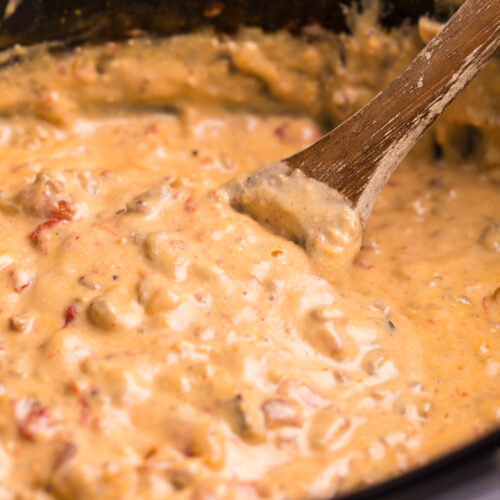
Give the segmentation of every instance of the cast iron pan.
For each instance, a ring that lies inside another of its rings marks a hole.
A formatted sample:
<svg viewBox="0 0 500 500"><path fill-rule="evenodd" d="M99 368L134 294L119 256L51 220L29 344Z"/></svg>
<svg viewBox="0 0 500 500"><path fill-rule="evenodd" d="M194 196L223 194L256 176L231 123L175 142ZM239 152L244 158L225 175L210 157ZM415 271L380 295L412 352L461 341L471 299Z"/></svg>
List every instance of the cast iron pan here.
<svg viewBox="0 0 500 500"><path fill-rule="evenodd" d="M61 47L66 47L85 42L122 39L143 31L163 36L189 31L206 26L213 26L217 31L231 32L241 25L259 26L268 31L283 29L298 31L304 25L316 23L336 32L348 30L341 4L352 4L352 0L113 0L23 0L7 18L9 0L0 0L0 50L18 43L29 44L45 41L62 41ZM470 444L415 470L343 497L344 500L386 499L440 499L445 500L500 499L500 429ZM422 14L430 14L436 18L446 19L454 9L443 2L436 6L434 0L382 0L382 22L387 28L406 22L415 22Z"/></svg>
<svg viewBox="0 0 500 500"><path fill-rule="evenodd" d="M353 3L348 0L144 0L20 0L19 6L0 24L0 49L15 43L27 44L44 40L113 39L123 38L138 29L161 35L166 35L193 30L202 26L212 26L221 31L233 31L240 25L260 26L267 30L284 28L295 31L305 24L318 23L329 29L338 31L347 29L341 5ZM406 19L415 20L424 13L435 11L434 0L383 0L382 22L388 26L398 25ZM0 20L7 9L10 0L0 0ZM436 15L449 15L445 7Z"/></svg>

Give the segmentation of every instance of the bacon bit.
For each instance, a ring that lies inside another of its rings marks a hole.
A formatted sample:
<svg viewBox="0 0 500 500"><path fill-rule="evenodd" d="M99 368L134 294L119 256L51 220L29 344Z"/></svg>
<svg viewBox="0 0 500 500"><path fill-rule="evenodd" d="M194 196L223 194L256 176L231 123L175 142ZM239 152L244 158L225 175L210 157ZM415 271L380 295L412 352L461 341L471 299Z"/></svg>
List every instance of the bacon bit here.
<svg viewBox="0 0 500 500"><path fill-rule="evenodd" d="M189 197L185 202L184 206L184 210L187 212L195 212L199 209L198 208L194 201L192 197Z"/></svg>
<svg viewBox="0 0 500 500"><path fill-rule="evenodd" d="M187 246L186 242L185 242L181 240L171 240L170 243L172 247L182 251L186 250Z"/></svg>
<svg viewBox="0 0 500 500"><path fill-rule="evenodd" d="M68 306L64 313L64 320L65 320L63 328L66 328L69 324L75 320L79 313L79 309L77 308L76 304L70 304L72 305Z"/></svg>
<svg viewBox="0 0 500 500"><path fill-rule="evenodd" d="M14 414L19 434L26 439L33 441L39 436L47 433L51 425L48 409L35 399L30 397L24 397L17 400L14 404Z"/></svg>
<svg viewBox="0 0 500 500"><path fill-rule="evenodd" d="M375 266L373 265L369 265L365 264L361 261L356 261L356 265L361 268L365 270L373 270Z"/></svg>
<svg viewBox="0 0 500 500"><path fill-rule="evenodd" d="M52 219L67 220L73 220L76 211L74 205L65 200L59 200L57 201L52 201L48 202L44 210L46 216Z"/></svg>
<svg viewBox="0 0 500 500"><path fill-rule="evenodd" d="M52 227L61 222L61 220L56 218L54 218L46 221L37 226L33 232L29 234L29 239L33 245L37 246L40 242L39 238L42 231L52 228Z"/></svg>

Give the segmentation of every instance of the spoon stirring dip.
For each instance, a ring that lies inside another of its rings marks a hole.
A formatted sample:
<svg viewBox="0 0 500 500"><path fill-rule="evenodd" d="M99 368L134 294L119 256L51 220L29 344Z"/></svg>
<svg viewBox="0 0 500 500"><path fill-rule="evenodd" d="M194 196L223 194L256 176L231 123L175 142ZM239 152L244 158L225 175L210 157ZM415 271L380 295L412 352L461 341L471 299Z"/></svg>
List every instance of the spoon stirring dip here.
<svg viewBox="0 0 500 500"><path fill-rule="evenodd" d="M227 185L234 206L304 246L319 272L338 280L345 276L361 244L361 226L365 225L377 197L392 173L426 130L495 53L500 46L500 0L467 0L448 22L396 79L359 111L309 147L281 161L231 181Z"/></svg>

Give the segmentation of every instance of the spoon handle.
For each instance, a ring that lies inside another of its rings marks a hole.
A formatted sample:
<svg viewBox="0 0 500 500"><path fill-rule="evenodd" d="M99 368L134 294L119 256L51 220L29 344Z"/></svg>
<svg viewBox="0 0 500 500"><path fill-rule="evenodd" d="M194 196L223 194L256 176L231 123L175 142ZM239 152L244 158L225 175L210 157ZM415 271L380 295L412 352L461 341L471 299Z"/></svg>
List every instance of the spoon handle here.
<svg viewBox="0 0 500 500"><path fill-rule="evenodd" d="M380 191L392 173L423 133L443 110L476 74L500 46L500 0L467 0L442 29L389 86L362 109L311 146L284 160L291 168L299 168L308 176L321 181L343 194L359 211L364 224Z"/></svg>

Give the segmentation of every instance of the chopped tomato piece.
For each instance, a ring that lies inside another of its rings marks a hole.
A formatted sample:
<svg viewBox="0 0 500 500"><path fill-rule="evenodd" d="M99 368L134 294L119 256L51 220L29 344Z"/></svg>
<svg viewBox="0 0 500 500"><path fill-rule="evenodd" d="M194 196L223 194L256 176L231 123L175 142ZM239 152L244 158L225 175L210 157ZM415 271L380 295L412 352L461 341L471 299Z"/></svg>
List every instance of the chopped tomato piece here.
<svg viewBox="0 0 500 500"><path fill-rule="evenodd" d="M18 431L23 438L33 441L39 436L46 434L49 432L51 425L48 409L35 399L30 397L22 397L15 402L14 407L14 414L16 421Z"/></svg>
<svg viewBox="0 0 500 500"><path fill-rule="evenodd" d="M33 279L24 272L20 271L10 271L9 274L10 279L11 279L14 290L16 293L20 293L31 286Z"/></svg>
<svg viewBox="0 0 500 500"><path fill-rule="evenodd" d="M75 320L79 313L79 310L76 304L71 304L71 305L67 307L64 313L64 328L68 326L69 324Z"/></svg>
<svg viewBox="0 0 500 500"><path fill-rule="evenodd" d="M51 228L57 224L61 222L61 220L59 219L54 218L46 221L37 226L34 231L30 233L29 238L32 243L32 244L37 245L39 242L40 233L45 230Z"/></svg>
<svg viewBox="0 0 500 500"><path fill-rule="evenodd" d="M74 205L64 200L59 200L57 201L52 201L47 204L45 212L46 212L46 216L52 219L65 220L72 220L75 214L75 210Z"/></svg>

